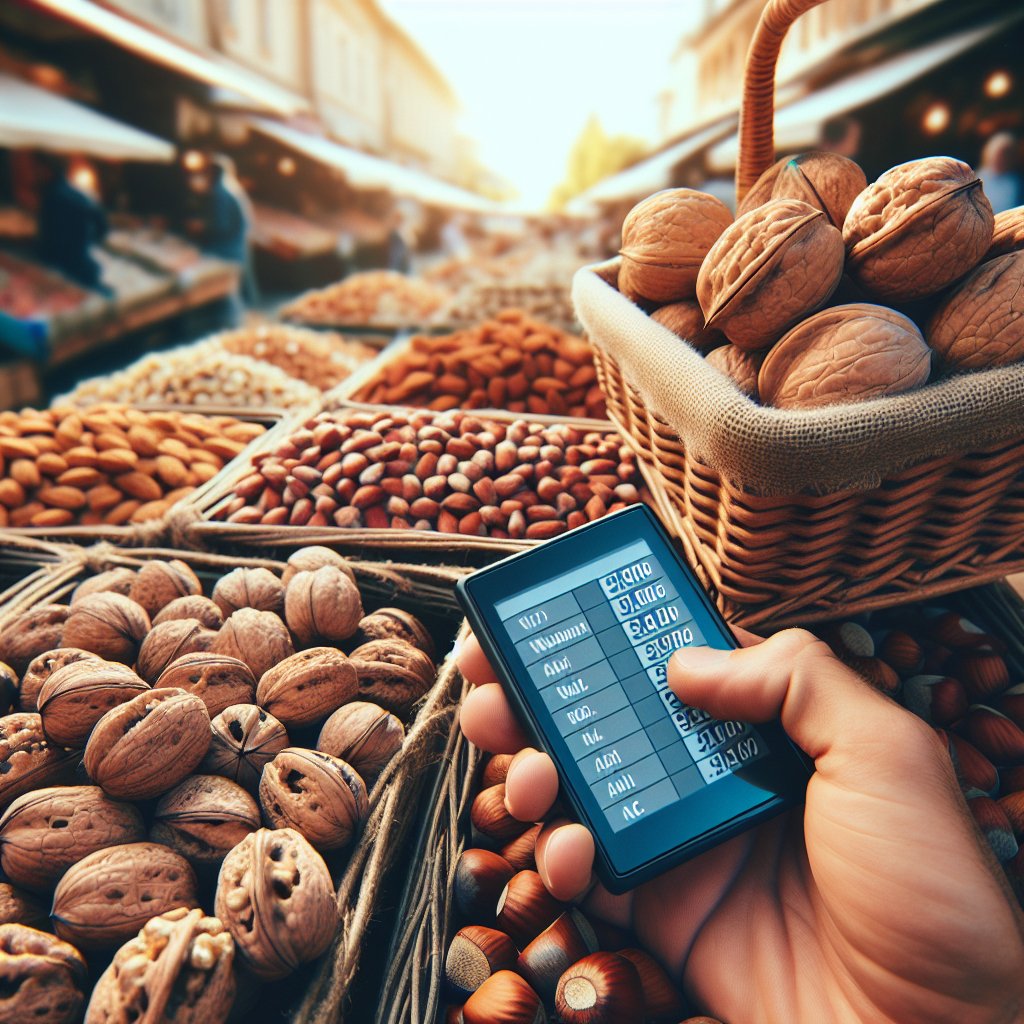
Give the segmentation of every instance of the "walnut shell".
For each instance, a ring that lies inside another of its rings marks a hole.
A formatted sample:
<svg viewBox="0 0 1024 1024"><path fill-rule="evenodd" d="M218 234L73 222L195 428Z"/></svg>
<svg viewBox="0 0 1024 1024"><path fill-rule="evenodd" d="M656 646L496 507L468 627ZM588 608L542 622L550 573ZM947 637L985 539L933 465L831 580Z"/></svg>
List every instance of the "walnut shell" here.
<svg viewBox="0 0 1024 1024"><path fill-rule="evenodd" d="M218 919L205 916L202 910L180 907L153 918L144 925L138 935L120 948L96 984L87 1009L85 1024L123 1024L128 1021L164 1021L176 1024L223 1024L227 1019L234 1000L236 985L232 967L234 959L234 941Z"/></svg>
<svg viewBox="0 0 1024 1024"><path fill-rule="evenodd" d="M84 753L84 765L89 777L113 797L135 800L149 799L169 790L195 770L205 754L210 742L210 720L205 706L199 697L179 689L160 689L145 692L106 713L94 727Z"/></svg>
<svg viewBox="0 0 1024 1024"><path fill-rule="evenodd" d="M343 556L329 548L315 545L297 549L287 560L287 564L282 574L282 583L286 588L296 573L306 571L313 572L325 566L332 566L338 568L348 576L353 583L357 583L355 574Z"/></svg>
<svg viewBox="0 0 1024 1024"><path fill-rule="evenodd" d="M435 656L435 646L429 630L417 617L402 609L385 607L363 617L359 623L359 632L364 642L377 639L401 638L408 641L421 650L433 660Z"/></svg>
<svg viewBox="0 0 1024 1024"><path fill-rule="evenodd" d="M260 679L256 691L256 702L276 717L289 729L313 724L322 720L339 707L354 698L358 691L358 680L355 667L344 653L332 647L315 647L298 652L267 671Z"/></svg>
<svg viewBox="0 0 1024 1024"><path fill-rule="evenodd" d="M322 858L298 832L292 829L260 829L244 838L226 857L219 872L214 911L233 936L240 959L256 976L269 981L287 976L305 962L315 959L331 945L338 921L332 878Z"/></svg>
<svg viewBox="0 0 1024 1024"><path fill-rule="evenodd" d="M197 867L217 866L227 853L248 834L260 827L260 813L255 799L240 786L219 775L195 775L188 778L162 797L156 807L150 838L175 850Z"/></svg>
<svg viewBox="0 0 1024 1024"><path fill-rule="evenodd" d="M317 749L350 764L365 782L367 788L371 788L382 771L402 747L406 731L400 720L380 706L368 702L354 701L337 709L325 722L317 740Z"/></svg>
<svg viewBox="0 0 1024 1024"><path fill-rule="evenodd" d="M151 618L168 604L177 598L202 594L202 585L192 569L183 561L175 559L170 561L155 560L146 562L137 572L129 591L128 596L142 606Z"/></svg>
<svg viewBox="0 0 1024 1024"><path fill-rule="evenodd" d="M256 690L256 680L248 666L238 659L211 652L194 652L177 658L165 668L154 684L154 689L176 687L194 694L203 700L211 719L232 705L253 702Z"/></svg>
<svg viewBox="0 0 1024 1024"><path fill-rule="evenodd" d="M274 613L245 608L231 614L217 635L211 649L213 653L223 654L245 662L258 680L268 669L295 653L291 637L284 623Z"/></svg>
<svg viewBox="0 0 1024 1024"><path fill-rule="evenodd" d="M757 352L747 352L730 343L708 352L706 358L707 362L733 381L740 390L749 397L757 401L758 397L757 381L759 370L764 358L764 354Z"/></svg>
<svg viewBox="0 0 1024 1024"><path fill-rule="evenodd" d="M80 1019L88 983L86 961L72 945L36 929L19 924L2 924L0 928L0 990L3 994L1 1007L4 1021L38 1024L74 1024Z"/></svg>
<svg viewBox="0 0 1024 1024"><path fill-rule="evenodd" d="M76 587L71 596L70 602L72 606L91 594L105 592L119 593L127 596L136 577L136 572L126 567L118 567L97 574L85 580Z"/></svg>
<svg viewBox="0 0 1024 1024"><path fill-rule="evenodd" d="M7 882L1 882L0 887L0 924L20 924L41 931L48 931L50 926L48 905L44 905L36 896Z"/></svg>
<svg viewBox="0 0 1024 1024"><path fill-rule="evenodd" d="M428 691L433 684L436 676L434 664L429 657L406 641L395 639L371 641L355 649L350 656L358 674L360 698L378 704L400 716L406 715L414 703Z"/></svg>
<svg viewBox="0 0 1024 1024"><path fill-rule="evenodd" d="M727 339L721 331L704 327L704 316L699 304L694 300L685 300L660 307L651 314L651 319L664 326L701 353L706 353L726 343Z"/></svg>
<svg viewBox="0 0 1024 1024"><path fill-rule="evenodd" d="M0 809L4 808L19 795L40 787L63 784L72 781L80 755L78 751L70 751L55 747L46 741L40 716L36 713L17 712L0 718Z"/></svg>
<svg viewBox="0 0 1024 1024"><path fill-rule="evenodd" d="M657 192L635 205L623 221L618 286L621 293L632 300L643 300L663 304L693 297L699 269L709 250L733 219L728 207L716 197L687 188L673 188Z"/></svg>
<svg viewBox="0 0 1024 1024"><path fill-rule="evenodd" d="M697 283L697 296L709 327L719 327L736 346L749 351L769 347L786 329L822 305L837 287L843 271L843 237L821 212L796 199L775 199L741 217L720 236L703 264Z"/></svg>
<svg viewBox="0 0 1024 1024"><path fill-rule="evenodd" d="M1024 250L1003 255L981 265L938 307L927 328L928 340L944 369L951 371L972 370L1004 366L1024 360Z"/></svg>
<svg viewBox="0 0 1024 1024"><path fill-rule="evenodd" d="M1024 249L1024 206L1019 206L1001 212L995 215L992 239L990 246L984 257L985 262L991 260L999 256Z"/></svg>
<svg viewBox="0 0 1024 1024"><path fill-rule="evenodd" d="M323 752L290 746L279 753L263 772L259 787L260 804L268 822L278 828L290 827L298 830L317 849L340 849L350 844L367 815L368 807L366 786L359 774L346 762Z"/></svg>
<svg viewBox="0 0 1024 1024"><path fill-rule="evenodd" d="M85 597L72 608L64 629L63 646L82 648L108 660L134 664L141 644L150 630L150 622L147 612L133 600L126 596L110 592L102 592Z"/></svg>
<svg viewBox="0 0 1024 1024"><path fill-rule="evenodd" d="M224 617L219 608L213 601L200 595L190 595L175 599L161 609L159 613L151 620L154 627L169 621L180 619L195 619L201 622L207 629L218 630L223 625Z"/></svg>
<svg viewBox="0 0 1024 1024"><path fill-rule="evenodd" d="M63 636L70 609L61 605L40 605L16 616L0 632L0 657L19 675L24 673L30 662L42 653L61 647L64 643ZM65 646L74 646L70 642Z"/></svg>
<svg viewBox="0 0 1024 1024"><path fill-rule="evenodd" d="M867 186L866 176L860 166L850 159L833 152L811 151L791 158L784 163L776 177L771 197L798 199L825 213L831 224L841 231L852 203Z"/></svg>
<svg viewBox="0 0 1024 1024"><path fill-rule="evenodd" d="M180 907L194 907L199 904L195 875L186 860L165 846L146 841L97 850L68 869L56 887L51 915L58 935L84 949L110 948L129 939L152 917Z"/></svg>
<svg viewBox="0 0 1024 1024"><path fill-rule="evenodd" d="M285 596L285 615L288 626L300 644L307 647L316 644L338 644L354 635L364 614L359 589L343 571L334 566L325 566L313 572L299 572L294 575L287 586Z"/></svg>
<svg viewBox="0 0 1024 1024"><path fill-rule="evenodd" d="M98 658L90 658L69 663L55 671L42 686L37 702L45 735L52 744L62 747L83 748L94 725L110 709L129 700L141 692L149 690L149 685L127 666L117 662L108 662Z"/></svg>
<svg viewBox="0 0 1024 1024"><path fill-rule="evenodd" d="M0 716L8 714L18 708L19 700L19 683L18 676L11 667L4 662L0 662Z"/></svg>
<svg viewBox="0 0 1024 1024"><path fill-rule="evenodd" d="M6 875L17 884L39 890L51 889L67 869L94 851L146 839L146 829L141 815L133 805L112 801L96 786L57 786L40 789L24 794L11 803L0 819L0 862Z"/></svg>
<svg viewBox="0 0 1024 1024"><path fill-rule="evenodd" d="M26 712L34 712L38 710L38 698L43 686L52 674L66 665L85 660L104 660L91 652L76 648L65 647L47 651L39 655L30 662L23 675L19 689L19 710Z"/></svg>
<svg viewBox="0 0 1024 1024"><path fill-rule="evenodd" d="M793 328L766 356L758 377L758 390L763 403L783 408L804 409L867 400L910 390L927 382L931 367L931 352L913 321L891 309L867 304L853 304L824 310Z"/></svg>
<svg viewBox="0 0 1024 1024"><path fill-rule="evenodd" d="M168 666L184 655L211 651L218 634L214 630L207 629L198 619L176 619L161 624L152 628L140 647L136 666L139 673L150 684L154 683Z"/></svg>
<svg viewBox="0 0 1024 1024"><path fill-rule="evenodd" d="M214 587L212 598L221 610L224 616L230 616L234 611L246 607L264 611L269 611L279 615L284 612L284 586L281 579L265 568L237 568L220 579Z"/></svg>
<svg viewBox="0 0 1024 1024"><path fill-rule="evenodd" d="M256 793L264 766L290 744L286 729L274 716L253 704L238 704L227 708L211 721L212 736L209 748L201 764L201 771L222 776L236 782L251 793Z"/></svg>
<svg viewBox="0 0 1024 1024"><path fill-rule="evenodd" d="M968 165L950 157L935 157L902 163L886 172L856 198L842 227L847 255L846 271L875 297L891 301L911 300L936 293L974 268L991 245L994 217L977 175Z"/></svg>
<svg viewBox="0 0 1024 1024"><path fill-rule="evenodd" d="M763 205L772 199L775 182L788 162L796 158L797 154L791 154L781 158L763 172L741 201L737 204L736 215L737 219L754 209Z"/></svg>

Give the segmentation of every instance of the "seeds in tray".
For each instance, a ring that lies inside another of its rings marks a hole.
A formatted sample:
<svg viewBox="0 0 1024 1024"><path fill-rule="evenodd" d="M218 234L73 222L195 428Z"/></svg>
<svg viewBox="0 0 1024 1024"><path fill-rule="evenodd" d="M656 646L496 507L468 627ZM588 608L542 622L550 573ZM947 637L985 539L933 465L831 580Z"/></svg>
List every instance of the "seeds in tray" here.
<svg viewBox="0 0 1024 1024"><path fill-rule="evenodd" d="M215 475L266 427L232 417L166 412L149 412L105 403L83 411L64 406L49 409L0 412L0 527L56 527L73 525L121 525L159 519L172 506Z"/></svg>
<svg viewBox="0 0 1024 1024"><path fill-rule="evenodd" d="M281 310L281 316L297 321L313 324L341 324L398 326L425 323L448 301L448 294L433 286L392 271L370 271L352 275L344 280L320 290L307 292Z"/></svg>
<svg viewBox="0 0 1024 1024"><path fill-rule="evenodd" d="M350 411L320 413L272 451L253 456L253 472L238 482L232 495L216 513L217 518L244 524L412 529L504 539L547 539L642 499L642 485L634 455L615 433L566 424L549 426L518 420L506 423L461 412L436 413L410 410Z"/></svg>
<svg viewBox="0 0 1024 1024"><path fill-rule="evenodd" d="M409 349L384 368L379 376L366 384L355 396L357 400L393 404L410 404L442 411L455 408L500 408L519 413L605 418L604 397L598 385L589 344L583 339L526 315L522 310L508 309L479 325L441 337L419 336L413 339Z"/></svg>

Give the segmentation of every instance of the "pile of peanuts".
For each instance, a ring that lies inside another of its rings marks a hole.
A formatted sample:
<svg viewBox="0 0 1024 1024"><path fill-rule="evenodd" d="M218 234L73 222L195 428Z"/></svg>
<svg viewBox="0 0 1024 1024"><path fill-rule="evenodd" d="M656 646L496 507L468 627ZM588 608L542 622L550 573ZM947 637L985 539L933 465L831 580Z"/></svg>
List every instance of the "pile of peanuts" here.
<svg viewBox="0 0 1024 1024"><path fill-rule="evenodd" d="M167 412L145 412L116 405L100 405L84 411L68 407L0 412L0 527L55 527L73 525L120 525L154 520L214 475L266 429L261 425L229 417Z"/></svg>
<svg viewBox="0 0 1024 1024"><path fill-rule="evenodd" d="M336 324L402 326L427 323L448 300L448 294L428 284L392 271L371 271L352 275L342 281L322 289L305 293L280 311L283 317L311 324Z"/></svg>
<svg viewBox="0 0 1024 1024"><path fill-rule="evenodd" d="M354 395L357 400L388 404L411 404L437 410L494 408L535 415L563 415L606 418L604 396L597 383L590 345L585 340L537 320L518 309L510 309L474 327L440 337L416 336L406 350Z"/></svg>
<svg viewBox="0 0 1024 1024"><path fill-rule="evenodd" d="M497 422L460 412L438 413L411 410L320 412L274 450L253 455L254 471L241 480L215 517L243 524L411 529L506 539L547 539L644 498L634 455L614 432L590 431L567 425L546 426L525 421Z"/></svg>

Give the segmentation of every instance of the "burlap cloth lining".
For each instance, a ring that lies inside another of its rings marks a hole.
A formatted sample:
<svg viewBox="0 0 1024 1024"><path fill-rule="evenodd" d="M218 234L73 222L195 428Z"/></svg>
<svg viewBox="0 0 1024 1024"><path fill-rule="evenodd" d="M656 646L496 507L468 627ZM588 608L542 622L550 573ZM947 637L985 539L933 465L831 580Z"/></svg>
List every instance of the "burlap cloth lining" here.
<svg viewBox="0 0 1024 1024"><path fill-rule="evenodd" d="M608 283L616 268L616 261L579 269L573 280L573 302L590 341L611 356L650 410L675 429L688 452L738 487L761 496L873 489L901 470L934 457L963 454L1024 438L1024 364L954 377L908 394L818 410L788 411L760 407L740 393L727 378Z"/></svg>

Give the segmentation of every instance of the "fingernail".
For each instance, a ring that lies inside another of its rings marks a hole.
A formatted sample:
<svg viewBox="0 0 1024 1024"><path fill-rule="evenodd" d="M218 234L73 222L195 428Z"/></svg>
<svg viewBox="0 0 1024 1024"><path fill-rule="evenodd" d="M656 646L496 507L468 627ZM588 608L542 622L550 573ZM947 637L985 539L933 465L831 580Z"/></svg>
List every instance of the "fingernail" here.
<svg viewBox="0 0 1024 1024"><path fill-rule="evenodd" d="M708 647L691 647L678 649L672 656L672 660L681 668L691 670L700 670L717 666L723 663L732 652L728 650L717 649Z"/></svg>

